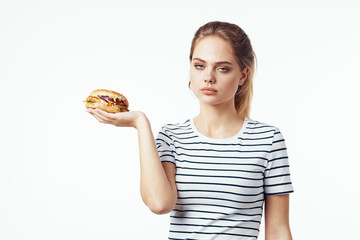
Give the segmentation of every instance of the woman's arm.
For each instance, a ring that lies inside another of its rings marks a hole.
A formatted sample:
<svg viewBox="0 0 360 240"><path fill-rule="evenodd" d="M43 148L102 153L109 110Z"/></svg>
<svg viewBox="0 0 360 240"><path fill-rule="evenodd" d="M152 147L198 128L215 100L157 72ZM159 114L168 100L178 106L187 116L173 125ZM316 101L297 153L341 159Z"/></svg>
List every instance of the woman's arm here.
<svg viewBox="0 0 360 240"><path fill-rule="evenodd" d="M140 189L142 198L144 202L149 208L153 212L157 214L164 214L170 212L173 208L177 199L177 191L175 181L175 166L171 163L161 163L159 157L149 121L144 113L136 111L117 113L110 113L97 109L88 109L88 112L92 114L99 122L113 125L121 127L132 127L136 128L138 132L139 144L140 166L141 173L140 182Z"/></svg>
<svg viewBox="0 0 360 240"><path fill-rule="evenodd" d="M164 214L170 212L173 208L177 199L177 190L175 180L175 164L166 162L161 164L150 124L145 115L142 115L138 122L137 131L138 129L139 142L140 160L141 176L140 183L141 195L144 202L151 210L153 212L157 214Z"/></svg>
<svg viewBox="0 0 360 240"><path fill-rule="evenodd" d="M292 240L292 237L290 229L289 220L289 193L284 195L266 195L265 198L265 240Z"/></svg>

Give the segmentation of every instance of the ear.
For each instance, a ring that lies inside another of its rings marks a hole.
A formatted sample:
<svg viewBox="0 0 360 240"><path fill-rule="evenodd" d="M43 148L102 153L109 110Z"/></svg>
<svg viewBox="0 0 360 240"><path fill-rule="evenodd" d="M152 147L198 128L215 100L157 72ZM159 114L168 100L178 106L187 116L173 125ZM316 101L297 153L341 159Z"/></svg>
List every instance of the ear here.
<svg viewBox="0 0 360 240"><path fill-rule="evenodd" d="M241 76L239 83L239 86L243 85L250 71L250 69L247 65L246 67L244 67L242 71Z"/></svg>
<svg viewBox="0 0 360 240"><path fill-rule="evenodd" d="M188 88L191 89L191 74L189 69L188 78Z"/></svg>

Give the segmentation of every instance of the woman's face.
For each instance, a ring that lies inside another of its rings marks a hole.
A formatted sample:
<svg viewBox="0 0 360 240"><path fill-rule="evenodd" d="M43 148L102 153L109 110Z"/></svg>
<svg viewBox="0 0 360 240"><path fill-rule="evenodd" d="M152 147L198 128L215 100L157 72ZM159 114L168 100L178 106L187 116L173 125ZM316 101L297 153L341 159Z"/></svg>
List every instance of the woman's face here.
<svg viewBox="0 0 360 240"><path fill-rule="evenodd" d="M193 52L190 70L190 86L195 95L197 96L201 103L211 105L234 104L234 97L239 85L243 84L247 74L243 74L233 54L231 46L224 40L218 37L213 36L209 36L200 40L195 47Z"/></svg>

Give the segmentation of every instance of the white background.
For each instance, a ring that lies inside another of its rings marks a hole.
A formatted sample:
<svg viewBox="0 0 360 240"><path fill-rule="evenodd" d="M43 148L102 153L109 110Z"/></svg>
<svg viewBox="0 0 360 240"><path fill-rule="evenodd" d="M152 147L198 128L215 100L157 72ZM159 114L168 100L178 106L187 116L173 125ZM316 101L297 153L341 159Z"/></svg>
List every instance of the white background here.
<svg viewBox="0 0 360 240"><path fill-rule="evenodd" d="M360 4L356 1L175 1L66 1L34 1L0 0L0 87L1 91L0 146L0 240L121 239L167 239L170 215L155 215L148 210L141 200L139 188L139 162L136 130L101 124L84 110L83 101L93 89L102 88L111 89L124 94L130 101L130 110L143 110L150 119L155 136L163 124L183 121L198 114L198 102L187 88L189 65L188 57L191 40L196 29L208 21L218 20L236 23L248 33L259 61L259 66L254 83L254 98L250 118L280 127L286 139L295 191L291 196L291 226L294 239L356 239L360 234L358 223L360 197L358 193L360 159L358 153L360 126L359 108ZM262 230L259 239L264 239Z"/></svg>

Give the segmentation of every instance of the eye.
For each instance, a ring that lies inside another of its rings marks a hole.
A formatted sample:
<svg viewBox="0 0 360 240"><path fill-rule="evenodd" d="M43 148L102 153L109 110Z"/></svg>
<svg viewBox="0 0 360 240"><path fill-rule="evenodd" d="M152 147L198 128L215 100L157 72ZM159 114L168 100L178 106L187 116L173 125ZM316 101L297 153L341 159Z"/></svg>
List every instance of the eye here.
<svg viewBox="0 0 360 240"><path fill-rule="evenodd" d="M230 70L228 68L224 67L219 67L218 70L219 68L220 72L227 72Z"/></svg>
<svg viewBox="0 0 360 240"><path fill-rule="evenodd" d="M197 69L202 69L205 67L201 64L194 64L194 67Z"/></svg>

